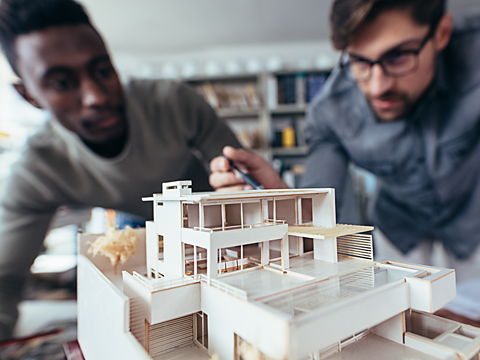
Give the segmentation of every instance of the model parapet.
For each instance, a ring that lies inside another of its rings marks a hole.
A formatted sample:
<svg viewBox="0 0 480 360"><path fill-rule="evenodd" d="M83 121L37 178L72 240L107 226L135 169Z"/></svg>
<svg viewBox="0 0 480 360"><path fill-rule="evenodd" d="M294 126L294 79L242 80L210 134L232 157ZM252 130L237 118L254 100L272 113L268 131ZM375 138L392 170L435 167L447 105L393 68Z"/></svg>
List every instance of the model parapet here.
<svg viewBox="0 0 480 360"><path fill-rule="evenodd" d="M154 219L146 223L146 231L140 230L143 241L138 255L125 264L122 278L114 275L108 265L86 254L84 243L94 238L86 236L80 241L79 278L79 341L87 360L111 358L133 359L206 359L214 355L223 360L252 358L265 359L319 359L330 358L375 359L372 349L377 349L377 358L387 358L436 359L472 358L480 349L480 333L477 329L430 315L455 297L455 270L373 260L370 227L335 224L334 189L262 190L233 193L192 193L190 180L163 184L163 193L144 199L153 203Z"/></svg>

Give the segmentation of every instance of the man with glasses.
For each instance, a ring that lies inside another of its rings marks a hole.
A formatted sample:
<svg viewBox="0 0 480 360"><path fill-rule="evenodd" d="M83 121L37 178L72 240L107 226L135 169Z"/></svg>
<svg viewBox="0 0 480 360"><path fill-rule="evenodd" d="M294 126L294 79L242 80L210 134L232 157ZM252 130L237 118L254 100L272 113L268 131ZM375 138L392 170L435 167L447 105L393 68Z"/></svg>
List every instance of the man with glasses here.
<svg viewBox="0 0 480 360"><path fill-rule="evenodd" d="M480 19L472 16L454 29L451 15L445 12L445 0L335 0L331 12L331 36L334 47L342 52L340 63L310 107L306 133L310 146L302 187L335 187L340 207L349 161L370 171L377 177L377 187L370 211L370 218L376 228L374 236L376 258L435 265L432 251L434 242L440 242L445 250L446 267L456 268L458 297L443 315L480 325L480 293L471 294L480 288L475 282L480 276L480 181L480 40ZM227 147L223 153L247 169L265 188L286 187L272 169L261 157ZM217 158L212 161L210 181L214 187L224 189L242 189L246 185L234 175L225 159Z"/></svg>

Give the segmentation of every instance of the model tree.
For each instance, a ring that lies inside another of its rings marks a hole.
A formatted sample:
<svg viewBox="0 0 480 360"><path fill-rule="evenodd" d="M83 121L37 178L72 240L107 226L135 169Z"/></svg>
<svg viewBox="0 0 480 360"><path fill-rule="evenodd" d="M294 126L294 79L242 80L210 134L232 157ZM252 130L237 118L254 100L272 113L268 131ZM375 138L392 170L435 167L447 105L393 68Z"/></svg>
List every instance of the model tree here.
<svg viewBox="0 0 480 360"><path fill-rule="evenodd" d="M110 259L112 266L114 266L114 272L116 275L117 269L117 265L125 263L130 257L136 254L139 242L138 237L135 232L130 226L126 226L124 230L117 230L114 225L108 222L105 235L98 237L91 245L88 252L94 255L100 254Z"/></svg>

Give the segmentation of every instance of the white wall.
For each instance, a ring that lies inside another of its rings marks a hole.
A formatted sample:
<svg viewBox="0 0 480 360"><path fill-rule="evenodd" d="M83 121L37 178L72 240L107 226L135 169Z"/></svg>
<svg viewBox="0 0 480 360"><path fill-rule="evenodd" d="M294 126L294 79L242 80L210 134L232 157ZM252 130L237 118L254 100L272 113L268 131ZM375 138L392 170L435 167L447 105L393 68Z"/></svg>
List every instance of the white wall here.
<svg viewBox="0 0 480 360"><path fill-rule="evenodd" d="M249 0L233 1L211 0L134 0L80 0L86 7L95 23L104 34L115 53L159 54L194 52L206 49L255 44L270 44L286 42L290 43L328 40L329 34L328 19L332 0ZM477 0L449 0L450 8L457 12L464 12L480 6Z"/></svg>
<svg viewBox="0 0 480 360"><path fill-rule="evenodd" d="M329 67L336 58L329 43L329 27L328 20L332 0L251 0L233 1L211 0L135 0L80 0L87 8L93 20L108 42L120 71L125 79L131 76L150 77L174 77L184 75L208 75L215 72L226 73L230 70L245 71L255 68L304 67ZM449 0L450 8L456 13L470 13L475 9L480 10L479 0Z"/></svg>
<svg viewBox="0 0 480 360"><path fill-rule="evenodd" d="M103 359L117 359L121 360L134 359L145 360L149 358L140 344L129 331L129 307L128 298L109 282L107 278L84 256L80 254L78 261L78 339L85 357L90 360Z"/></svg>
<svg viewBox="0 0 480 360"><path fill-rule="evenodd" d="M201 303L202 311L208 315L209 339L209 355L218 354L221 360L234 360L234 333L240 336L265 354L274 359L288 359L288 342L289 330L288 321L280 316L275 316L271 310L267 311L254 304L240 300L220 290L207 286L202 285L201 292Z"/></svg>

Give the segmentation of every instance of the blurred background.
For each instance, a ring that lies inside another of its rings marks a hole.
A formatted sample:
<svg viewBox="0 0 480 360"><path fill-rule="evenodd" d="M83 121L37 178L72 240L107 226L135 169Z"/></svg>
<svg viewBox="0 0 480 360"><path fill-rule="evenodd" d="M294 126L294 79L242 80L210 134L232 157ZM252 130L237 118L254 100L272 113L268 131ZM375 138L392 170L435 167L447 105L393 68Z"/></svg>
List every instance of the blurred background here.
<svg viewBox="0 0 480 360"><path fill-rule="evenodd" d="M244 0L235 2L216 0L173 0L81 0L106 42L123 81L133 78L167 78L187 82L194 86L233 128L245 146L261 151L270 159L280 158L285 169L293 167L293 175L302 170L294 167L296 161L289 161L286 157L304 157L306 150L302 129L305 112L311 99L320 88L325 78L336 63L338 54L332 49L329 40L328 16L332 0ZM19 151L27 139L46 119L48 115L33 108L20 99L9 84L14 78L4 58L0 53L0 190L9 173L9 166L19 157ZM449 0L449 8L458 17L480 10L479 0ZM295 184L294 177L287 173L288 183Z"/></svg>
<svg viewBox="0 0 480 360"><path fill-rule="evenodd" d="M303 171L303 161L308 151L304 134L305 115L310 101L319 90L337 61L338 55L330 45L328 21L331 0L248 0L237 1L207 0L81 0L110 49L115 64L124 83L131 78L161 78L172 79L187 83L194 87L232 128L244 146L260 153L270 160L290 186L296 186ZM90 232L103 232L105 225L105 213L103 209L88 209L72 209L64 208L59 211L46 242L44 256L50 256L47 260L40 257L32 269L38 285L31 287L30 298L75 299L75 238L79 226ZM48 119L48 114L30 106L17 95L10 83L16 79L0 52L0 193L9 177L11 166L19 157L26 140ZM368 223L365 210L374 185L374 178L360 169L352 168L349 191L353 192L355 204L344 208L355 209L353 213L344 216L354 223ZM480 11L480 0L449 0L449 8L457 18Z"/></svg>

